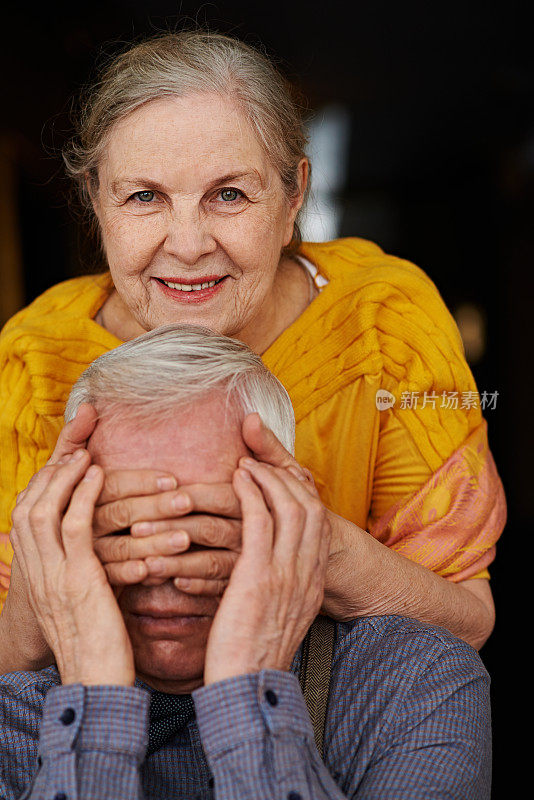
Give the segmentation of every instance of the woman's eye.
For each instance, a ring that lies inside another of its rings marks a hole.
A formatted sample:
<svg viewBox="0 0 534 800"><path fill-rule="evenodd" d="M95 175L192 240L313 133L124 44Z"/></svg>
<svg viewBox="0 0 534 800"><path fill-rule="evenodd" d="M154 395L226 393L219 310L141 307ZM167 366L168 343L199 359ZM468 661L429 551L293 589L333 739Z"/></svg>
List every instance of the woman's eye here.
<svg viewBox="0 0 534 800"><path fill-rule="evenodd" d="M238 199L241 194L238 190L231 188L227 188L220 190L220 196L223 201L228 202L234 201Z"/></svg>
<svg viewBox="0 0 534 800"><path fill-rule="evenodd" d="M140 201L145 203L150 202L154 199L155 195L153 191L146 190L144 191L135 192L134 197Z"/></svg>

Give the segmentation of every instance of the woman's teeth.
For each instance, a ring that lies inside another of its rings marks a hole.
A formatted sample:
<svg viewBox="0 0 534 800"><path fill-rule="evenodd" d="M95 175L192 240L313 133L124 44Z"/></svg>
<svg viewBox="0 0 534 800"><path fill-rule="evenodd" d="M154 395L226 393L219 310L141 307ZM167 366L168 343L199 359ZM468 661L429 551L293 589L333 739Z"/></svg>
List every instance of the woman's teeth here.
<svg viewBox="0 0 534 800"><path fill-rule="evenodd" d="M170 288L183 291L196 291L207 288L211 288L216 285L219 281L215 280L207 282L195 284L182 284L178 283L170 282L160 279L162 283L166 285Z"/></svg>

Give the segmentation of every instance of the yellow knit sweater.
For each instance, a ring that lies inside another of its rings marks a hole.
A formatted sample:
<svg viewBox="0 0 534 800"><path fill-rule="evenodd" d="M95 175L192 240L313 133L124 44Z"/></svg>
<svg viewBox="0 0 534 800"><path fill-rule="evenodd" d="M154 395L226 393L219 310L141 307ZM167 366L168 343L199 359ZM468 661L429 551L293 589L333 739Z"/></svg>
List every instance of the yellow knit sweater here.
<svg viewBox="0 0 534 800"><path fill-rule="evenodd" d="M320 274L330 281L303 313L264 353L263 361L287 388L294 406L297 424L296 457L312 471L324 503L338 514L365 529L393 505L414 494L482 421L479 407L443 409L439 405L404 409L399 401L403 392L432 394L477 391L465 359L460 335L433 282L415 265L384 253L376 244L360 239L346 239L321 244L303 243L300 253L316 265ZM112 288L109 274L72 279L51 288L7 322L0 338L0 459L0 531L8 531L16 496L49 457L62 424L63 409L73 383L92 360L121 343L93 320ZM0 587L7 584L8 569L12 554L7 536L0 536ZM377 389L388 389L398 400L388 411L377 411L375 399ZM451 567L435 570L451 575Z"/></svg>

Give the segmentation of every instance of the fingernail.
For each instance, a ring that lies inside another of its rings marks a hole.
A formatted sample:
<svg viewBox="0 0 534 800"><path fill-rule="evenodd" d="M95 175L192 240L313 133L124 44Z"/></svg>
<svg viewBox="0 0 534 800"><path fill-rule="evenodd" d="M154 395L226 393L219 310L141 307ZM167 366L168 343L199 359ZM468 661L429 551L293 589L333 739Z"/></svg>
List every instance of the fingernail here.
<svg viewBox="0 0 534 800"><path fill-rule="evenodd" d="M173 498L172 504L176 510L184 510L190 506L190 498L186 494L180 493Z"/></svg>
<svg viewBox="0 0 534 800"><path fill-rule="evenodd" d="M252 478L250 473L246 469L238 468L237 472L240 478L247 481L252 481Z"/></svg>
<svg viewBox="0 0 534 800"><path fill-rule="evenodd" d="M159 477L157 481L157 486L159 490L166 491L171 490L177 488L178 484L176 479L171 476Z"/></svg>
<svg viewBox="0 0 534 800"><path fill-rule="evenodd" d="M141 579L145 577L147 571L145 566L142 562L138 563L132 564L131 570L132 568L133 578Z"/></svg>
<svg viewBox="0 0 534 800"><path fill-rule="evenodd" d="M73 461L77 461L81 460L84 456L85 455L85 451L80 449L78 450L77 450L72 454L71 459Z"/></svg>
<svg viewBox="0 0 534 800"><path fill-rule="evenodd" d="M253 459L246 457L244 457L240 459L240 464L241 464L247 467L254 467L256 463Z"/></svg>
<svg viewBox="0 0 534 800"><path fill-rule="evenodd" d="M147 522L138 522L131 526L132 533L135 533L136 535L145 536L150 535L154 532L154 528L153 523Z"/></svg>
<svg viewBox="0 0 534 800"><path fill-rule="evenodd" d="M91 465L87 471L85 475L83 480L86 481L90 481L95 479L99 473L98 467L95 465Z"/></svg>
<svg viewBox="0 0 534 800"><path fill-rule="evenodd" d="M183 578L179 577L181 578L175 578L174 583L177 588L181 589L185 589L189 588L191 584L191 580L187 578Z"/></svg>
<svg viewBox="0 0 534 800"><path fill-rule="evenodd" d="M189 541L189 538L186 533L181 532L177 532L172 534L169 538L169 543L174 547L181 548L186 547Z"/></svg>
<svg viewBox="0 0 534 800"><path fill-rule="evenodd" d="M147 558L145 562L149 571L150 575L158 575L163 572L164 564L163 560L159 558L155 557L155 558L148 559Z"/></svg>
<svg viewBox="0 0 534 800"><path fill-rule="evenodd" d="M298 480L302 482L306 482L306 478L305 476L300 469L297 468L292 466L287 467L287 468L290 473L295 476Z"/></svg>

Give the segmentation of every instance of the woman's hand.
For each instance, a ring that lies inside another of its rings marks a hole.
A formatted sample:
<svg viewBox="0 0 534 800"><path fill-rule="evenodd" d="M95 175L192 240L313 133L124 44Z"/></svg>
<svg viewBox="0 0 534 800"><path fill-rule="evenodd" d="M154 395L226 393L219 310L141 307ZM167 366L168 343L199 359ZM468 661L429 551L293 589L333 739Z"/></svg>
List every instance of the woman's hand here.
<svg viewBox="0 0 534 800"><path fill-rule="evenodd" d="M219 595L224 591L241 549L241 509L232 484L199 484L176 487L176 482L163 493L156 481L159 475L138 470L108 473L95 518L96 552L104 563L110 582L116 585L141 582L151 586L172 579L180 590L193 594ZM243 439L257 460L286 469L305 484L311 497L318 497L311 473L299 465L255 412L244 419L242 431ZM122 529L128 529L130 534L115 534Z"/></svg>
<svg viewBox="0 0 534 800"><path fill-rule="evenodd" d="M240 506L231 484L194 484L161 492L161 482L168 479L162 474L141 470L122 470L107 474L105 483L95 514L95 551L104 564L110 582L118 586L141 582L147 585L155 585L173 578L177 587L192 594L220 595L224 589L240 551L241 539ZM113 533L126 528L130 530L127 534Z"/></svg>

